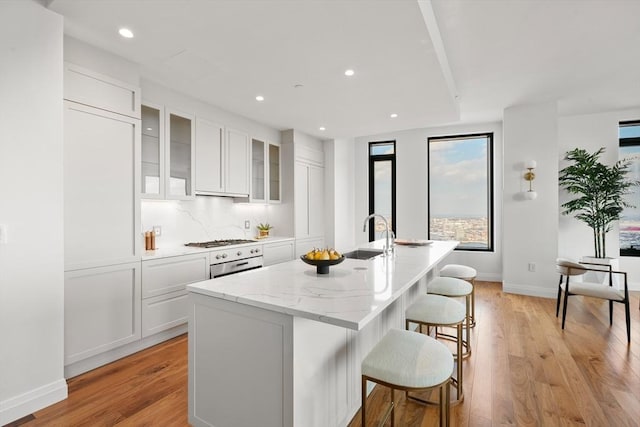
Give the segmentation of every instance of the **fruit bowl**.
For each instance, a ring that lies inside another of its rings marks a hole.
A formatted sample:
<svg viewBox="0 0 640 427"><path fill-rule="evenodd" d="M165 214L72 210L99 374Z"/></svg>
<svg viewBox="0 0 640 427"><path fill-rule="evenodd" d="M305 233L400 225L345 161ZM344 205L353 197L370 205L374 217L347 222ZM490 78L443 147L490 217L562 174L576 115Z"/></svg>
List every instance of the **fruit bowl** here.
<svg viewBox="0 0 640 427"><path fill-rule="evenodd" d="M341 255L339 258L332 260L314 260L308 259L304 254L300 258L302 261L310 265L316 266L316 270L317 274L328 274L330 266L339 264L344 261L345 257Z"/></svg>

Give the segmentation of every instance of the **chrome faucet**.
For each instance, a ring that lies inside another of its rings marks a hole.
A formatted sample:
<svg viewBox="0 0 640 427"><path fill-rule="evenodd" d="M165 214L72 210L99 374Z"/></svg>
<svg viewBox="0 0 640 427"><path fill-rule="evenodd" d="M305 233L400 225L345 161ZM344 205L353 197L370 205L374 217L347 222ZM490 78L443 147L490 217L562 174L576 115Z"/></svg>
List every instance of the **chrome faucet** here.
<svg viewBox="0 0 640 427"><path fill-rule="evenodd" d="M393 233L389 228L388 222L386 218L379 214L374 214L369 215L365 218L363 228L363 232L367 231L366 230L368 221L374 217L378 217L382 219L385 225L386 238L384 250L383 255L391 255L393 251L393 247L394 245L392 241L391 234Z"/></svg>

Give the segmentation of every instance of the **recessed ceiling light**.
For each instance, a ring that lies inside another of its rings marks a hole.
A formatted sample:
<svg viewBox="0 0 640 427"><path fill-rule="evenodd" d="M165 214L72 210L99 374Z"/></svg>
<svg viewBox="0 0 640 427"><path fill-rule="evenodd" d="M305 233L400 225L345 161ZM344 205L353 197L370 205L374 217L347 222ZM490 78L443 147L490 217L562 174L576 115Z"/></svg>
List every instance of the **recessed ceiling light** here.
<svg viewBox="0 0 640 427"><path fill-rule="evenodd" d="M255 99L260 102L264 101L264 97L260 95L257 95Z"/></svg>
<svg viewBox="0 0 640 427"><path fill-rule="evenodd" d="M397 115L399 114L394 113L390 114L391 119L392 118L395 118L399 116Z"/></svg>
<svg viewBox="0 0 640 427"><path fill-rule="evenodd" d="M133 32L130 29L126 28L120 28L119 31L119 33L122 37L127 38L133 38L134 36Z"/></svg>
<svg viewBox="0 0 640 427"><path fill-rule="evenodd" d="M324 131L327 129L324 127L320 127L319 129L320 131Z"/></svg>
<svg viewBox="0 0 640 427"><path fill-rule="evenodd" d="M355 73L353 69L347 69L344 74L347 76L353 76Z"/></svg>
<svg viewBox="0 0 640 427"><path fill-rule="evenodd" d="M152 131L152 128L151 127L147 127L146 130L148 131Z"/></svg>

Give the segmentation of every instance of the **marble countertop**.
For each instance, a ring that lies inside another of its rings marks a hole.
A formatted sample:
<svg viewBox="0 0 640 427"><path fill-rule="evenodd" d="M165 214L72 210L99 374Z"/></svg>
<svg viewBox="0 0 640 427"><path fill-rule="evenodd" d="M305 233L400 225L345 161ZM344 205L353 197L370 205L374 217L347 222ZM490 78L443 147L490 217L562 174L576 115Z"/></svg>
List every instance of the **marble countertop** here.
<svg viewBox="0 0 640 427"><path fill-rule="evenodd" d="M228 300L286 314L310 319L356 330L360 330L422 277L453 250L459 242L453 241L436 241L428 246L396 246L394 255L390 257L377 257L371 260L346 259L340 264L331 267L328 275L318 275L314 266L308 265L299 259L259 269L191 284L186 287L191 292ZM382 248L383 241L377 241L359 247Z"/></svg>
<svg viewBox="0 0 640 427"><path fill-rule="evenodd" d="M172 257L197 253L216 251L217 250L234 248L248 245L274 243L295 240L291 237L286 237L272 236L265 238L255 239L255 242L236 245L231 245L218 247L206 248L192 247L181 245L174 245L164 246L160 245L156 250L147 250L142 253L142 261Z"/></svg>

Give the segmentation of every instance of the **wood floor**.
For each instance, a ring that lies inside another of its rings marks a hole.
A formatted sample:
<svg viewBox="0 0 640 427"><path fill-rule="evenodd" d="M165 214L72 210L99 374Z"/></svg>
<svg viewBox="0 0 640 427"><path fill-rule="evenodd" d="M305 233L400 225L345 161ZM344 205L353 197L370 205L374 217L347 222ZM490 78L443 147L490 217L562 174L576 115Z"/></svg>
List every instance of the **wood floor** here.
<svg viewBox="0 0 640 427"><path fill-rule="evenodd" d="M562 331L555 315L555 300L501 293L500 283L478 282L476 286L476 311L478 323L472 334L472 356L464 362L465 401L452 409L452 426L498 426L505 425L528 426L640 426L640 314L637 295L632 298L632 344L627 346L624 316L621 305L616 303L613 328L609 328L607 303L573 296L569 302L566 330ZM69 380L69 398L11 425L19 426L187 426L187 337L182 336L155 347ZM401 392L395 392L399 402L396 412L396 426L437 426L437 409L405 401ZM389 397L388 389L376 387L368 399L368 420L374 425ZM361 426L358 413L349 427Z"/></svg>

